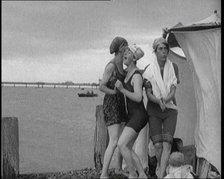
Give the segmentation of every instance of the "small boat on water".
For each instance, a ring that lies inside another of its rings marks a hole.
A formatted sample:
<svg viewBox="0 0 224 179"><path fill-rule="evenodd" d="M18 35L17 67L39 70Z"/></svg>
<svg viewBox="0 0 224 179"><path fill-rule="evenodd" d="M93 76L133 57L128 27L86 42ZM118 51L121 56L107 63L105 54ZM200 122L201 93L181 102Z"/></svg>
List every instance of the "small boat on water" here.
<svg viewBox="0 0 224 179"><path fill-rule="evenodd" d="M87 93L78 93L78 96L81 97L96 97L99 95L97 94L92 92L94 91L89 92L88 90Z"/></svg>

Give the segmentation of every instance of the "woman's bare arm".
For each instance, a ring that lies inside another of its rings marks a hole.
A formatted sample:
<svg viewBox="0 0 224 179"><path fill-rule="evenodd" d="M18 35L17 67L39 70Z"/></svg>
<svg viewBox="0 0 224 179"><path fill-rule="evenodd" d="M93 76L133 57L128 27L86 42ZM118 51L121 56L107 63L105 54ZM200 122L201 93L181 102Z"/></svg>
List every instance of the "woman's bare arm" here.
<svg viewBox="0 0 224 179"><path fill-rule="evenodd" d="M100 90L101 91L107 94L112 94L110 95L115 94L116 94L116 90L114 89L109 89L106 85L111 76L113 72L115 67L114 66L111 62L110 64L109 64L106 66L104 71L102 80L101 80L99 88Z"/></svg>
<svg viewBox="0 0 224 179"><path fill-rule="evenodd" d="M122 83L119 81L117 81L115 85L118 89L119 90L126 96L132 100L138 102L140 102L142 100L143 90L142 92L142 87L143 81L140 75L139 74L135 74L132 79L132 83L134 90L134 92L129 91L123 87Z"/></svg>
<svg viewBox="0 0 224 179"><path fill-rule="evenodd" d="M146 93L148 100L149 100L155 103L160 105L161 110L164 111L166 107L163 101L152 94L152 88L146 88Z"/></svg>
<svg viewBox="0 0 224 179"><path fill-rule="evenodd" d="M170 88L170 92L167 96L166 98L162 98L162 100L165 102L163 103L168 103L170 101L174 99L175 94L176 90L176 86L174 85L173 84Z"/></svg>

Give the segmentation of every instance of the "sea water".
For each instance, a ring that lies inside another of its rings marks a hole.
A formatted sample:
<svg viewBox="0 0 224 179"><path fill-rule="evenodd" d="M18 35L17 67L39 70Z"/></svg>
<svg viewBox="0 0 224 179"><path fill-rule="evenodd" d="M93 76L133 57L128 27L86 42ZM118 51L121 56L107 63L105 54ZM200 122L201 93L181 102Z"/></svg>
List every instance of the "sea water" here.
<svg viewBox="0 0 224 179"><path fill-rule="evenodd" d="M19 125L19 167L20 173L36 173L49 172L64 171L93 167L94 163L93 153L94 155L94 134L96 122L95 111L96 113L96 106L102 104L104 94L97 89L86 88L83 90L76 88L56 88L46 87L42 88L32 87L10 87L4 86L2 89L2 117L17 117ZM78 97L78 93L89 91L87 90L97 93L99 97Z"/></svg>

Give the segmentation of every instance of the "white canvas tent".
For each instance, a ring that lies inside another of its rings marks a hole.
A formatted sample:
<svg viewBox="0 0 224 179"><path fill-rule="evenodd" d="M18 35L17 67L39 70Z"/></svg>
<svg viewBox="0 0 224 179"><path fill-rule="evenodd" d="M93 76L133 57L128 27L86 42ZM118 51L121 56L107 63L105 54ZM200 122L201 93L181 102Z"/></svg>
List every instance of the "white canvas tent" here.
<svg viewBox="0 0 224 179"><path fill-rule="evenodd" d="M221 175L221 20L216 11L212 15L205 19L189 25L183 25L179 22L175 27L165 30L164 36L167 36L167 40L171 47L176 47L179 46L183 51L186 57L186 61L189 66L192 75L194 92L196 103L196 119L193 121L188 121L189 125L187 124L183 125L184 128L188 126L193 126L194 133L190 131L186 136L191 136L191 143L196 145L196 157L205 159L208 163L213 165ZM171 49L171 58L179 59L181 61L185 61L184 58L179 56L172 52L172 48Z"/></svg>

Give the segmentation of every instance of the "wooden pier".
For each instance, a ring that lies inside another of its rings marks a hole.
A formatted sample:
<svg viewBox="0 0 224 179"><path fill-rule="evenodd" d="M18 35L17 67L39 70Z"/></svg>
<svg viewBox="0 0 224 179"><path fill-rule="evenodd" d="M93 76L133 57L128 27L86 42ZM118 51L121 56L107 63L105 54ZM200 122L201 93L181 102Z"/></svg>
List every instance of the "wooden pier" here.
<svg viewBox="0 0 224 179"><path fill-rule="evenodd" d="M98 88L99 86L99 84L93 83L76 83L70 84L62 83L58 83L42 82L1 82L1 85L2 87L7 86L12 86L14 87L19 86L23 86L27 88L27 87L36 86L38 88L43 88L45 86L46 88L46 86L55 88L59 87L63 87L67 88L71 87L76 88L81 88L85 87Z"/></svg>

